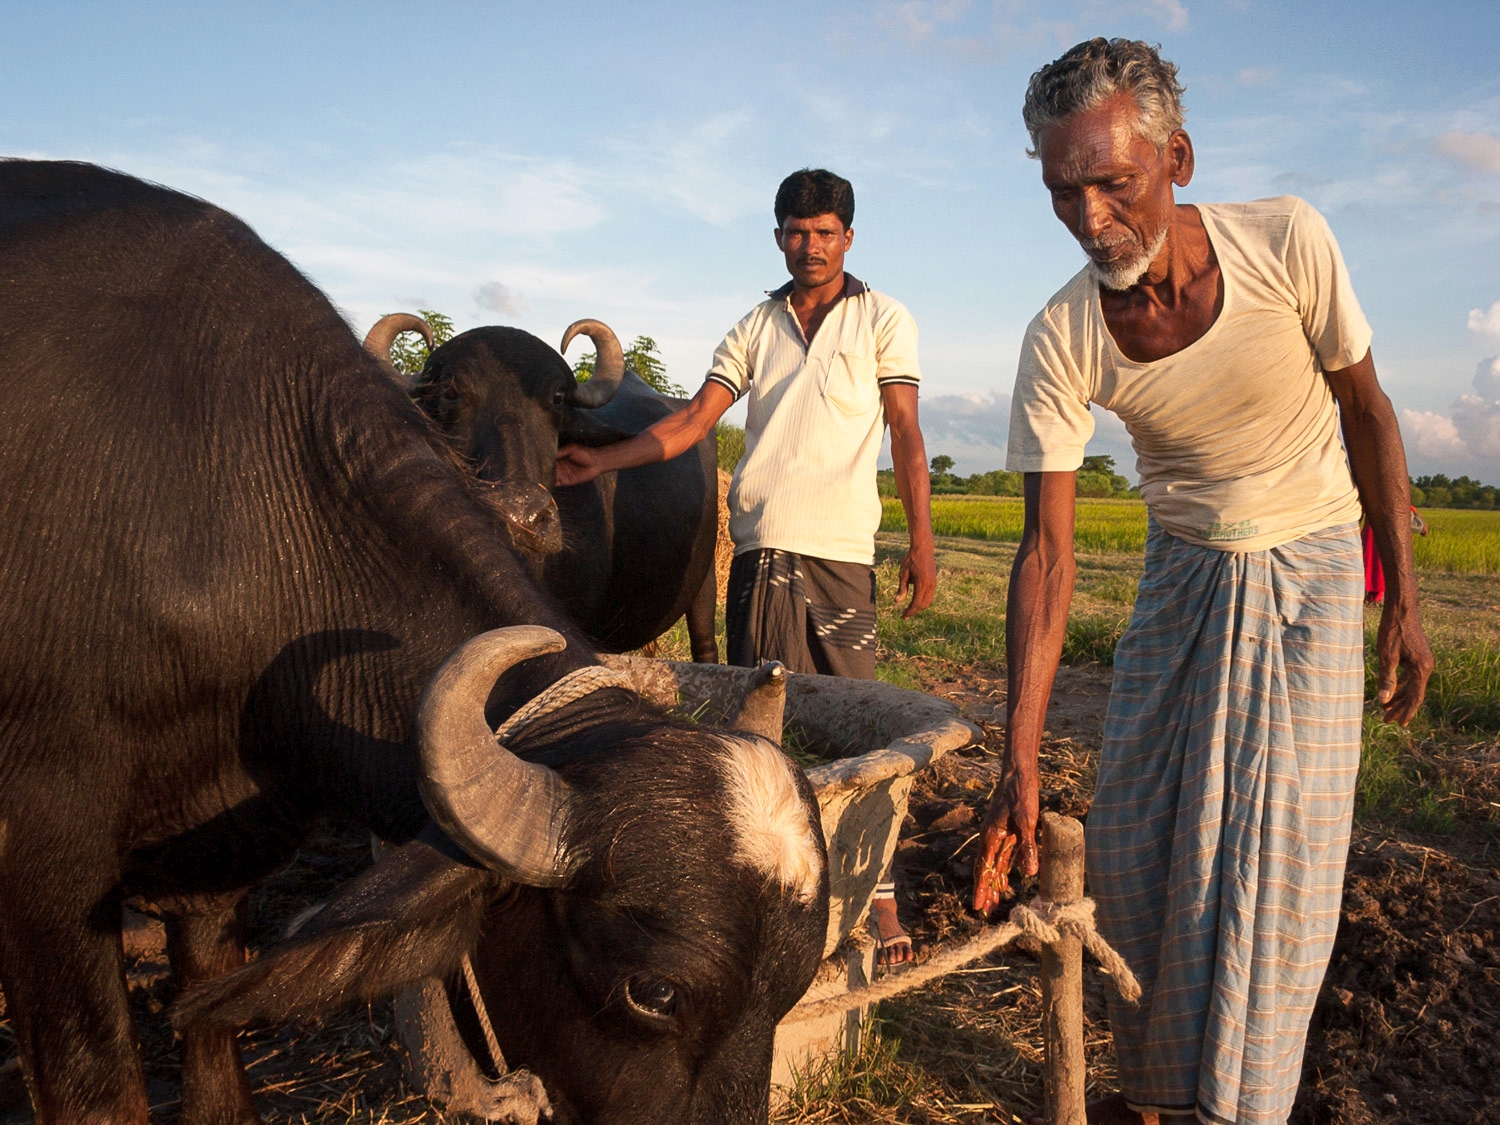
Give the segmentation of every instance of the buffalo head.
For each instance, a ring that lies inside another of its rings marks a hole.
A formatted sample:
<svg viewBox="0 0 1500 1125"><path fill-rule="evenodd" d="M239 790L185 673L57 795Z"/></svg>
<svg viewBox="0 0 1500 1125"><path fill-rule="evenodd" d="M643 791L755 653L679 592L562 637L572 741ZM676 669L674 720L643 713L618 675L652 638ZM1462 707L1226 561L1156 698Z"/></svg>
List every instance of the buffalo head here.
<svg viewBox="0 0 1500 1125"><path fill-rule="evenodd" d="M594 342L597 358L594 376L580 385L560 353L522 329L496 326L472 329L435 348L423 370L408 383L390 363L390 346L402 331L420 331L431 342L430 330L422 320L404 313L383 317L368 333L364 345L403 384L490 491L492 502L508 522L515 547L533 557L553 554L562 548L562 527L552 494L558 445L564 441L604 442L629 436L593 418L593 412L610 403L626 375L622 349L615 334L602 322L581 319L569 328L563 339L563 351L577 335L586 335Z"/></svg>
<svg viewBox="0 0 1500 1125"><path fill-rule="evenodd" d="M483 711L496 679L514 662L561 646L549 629L522 627L483 635L459 650L433 678L419 707L423 795L434 823L348 886L291 942L189 994L179 1005L179 1021L229 1025L286 1018L389 993L423 978L454 979L463 956L470 956L497 1043L509 1065L528 1068L544 1080L558 1122L752 1125L766 1120L774 1026L809 986L821 955L827 920L827 872L817 807L805 778L770 741L747 731L721 731L663 719L624 691L602 690L565 703L498 742Z"/></svg>

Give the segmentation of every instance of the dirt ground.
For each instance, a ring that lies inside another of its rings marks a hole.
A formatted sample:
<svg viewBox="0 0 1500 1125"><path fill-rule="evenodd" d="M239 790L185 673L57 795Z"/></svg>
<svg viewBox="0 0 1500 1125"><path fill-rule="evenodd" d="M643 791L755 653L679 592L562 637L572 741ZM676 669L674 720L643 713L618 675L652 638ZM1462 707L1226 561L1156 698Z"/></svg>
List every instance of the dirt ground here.
<svg viewBox="0 0 1500 1125"><path fill-rule="evenodd" d="M1329 970L1313 1018L1293 1125L1500 1122L1500 875L1494 863L1445 850L1440 841L1402 840L1362 829L1352 843L1340 928ZM974 832L996 775L1006 692L1002 669L979 667L922 676L924 690L951 699L985 730L984 746L949 756L917 785L898 858L904 913L919 947L977 929L978 922L963 906ZM1045 808L1085 819L1108 689L1107 670L1064 667L1055 688L1043 753L1042 801ZM1112 1060L1106 1045L1090 1043L1090 1077L1105 1091ZM1091 986L1086 997L1090 1030L1107 1028L1101 989ZM1482 750L1491 760L1500 755L1500 745ZM961 998L950 993L941 1002L951 1006Z"/></svg>
<svg viewBox="0 0 1500 1125"><path fill-rule="evenodd" d="M1485 853L1452 854L1439 840L1397 839L1362 830L1353 842L1339 937L1310 1035L1294 1125L1406 1122L1439 1125L1500 1121L1500 872ZM948 1085L989 1091L897 1114L848 1106L838 1121L1022 1121L1039 1097L1040 1045L1034 965L1007 954L886 1004L883 1014L901 1036L900 1058L908 1068L955 1066L963 1075ZM1004 709L1004 674L996 667L926 667L915 661L923 690L951 699L985 731L984 745L946 757L916 788L898 857L902 912L921 955L981 924L964 906L975 828L995 779ZM245 1037L250 1076L268 1121L356 1120L396 1123L442 1120L404 1086L387 1004L320 1025L256 1032ZM1085 818L1109 677L1102 669L1064 667L1055 690L1043 760L1043 806ZM258 943L272 940L287 918L369 862L361 834L328 829L304 847L298 861L256 890L252 910ZM176 1045L163 1014L172 990L160 957L149 951L131 960L132 997L140 1027L155 1119L176 1119ZM1086 997L1089 1074L1095 1093L1113 1089L1113 1060L1099 974L1090 971ZM9 1022L0 1007L0 1123L28 1121Z"/></svg>

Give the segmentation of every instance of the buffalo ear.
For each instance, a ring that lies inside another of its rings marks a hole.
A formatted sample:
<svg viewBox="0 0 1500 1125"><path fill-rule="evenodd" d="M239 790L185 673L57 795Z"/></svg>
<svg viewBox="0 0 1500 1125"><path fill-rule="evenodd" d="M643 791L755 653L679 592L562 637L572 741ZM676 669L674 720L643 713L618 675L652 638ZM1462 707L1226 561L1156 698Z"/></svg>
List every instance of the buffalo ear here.
<svg viewBox="0 0 1500 1125"><path fill-rule="evenodd" d="M392 994L424 976L447 977L476 945L485 913L503 883L502 877L464 861L447 841L430 832L398 848L347 885L290 940L263 953L258 959L184 992L170 1012L174 1025L233 1027L317 1015Z"/></svg>

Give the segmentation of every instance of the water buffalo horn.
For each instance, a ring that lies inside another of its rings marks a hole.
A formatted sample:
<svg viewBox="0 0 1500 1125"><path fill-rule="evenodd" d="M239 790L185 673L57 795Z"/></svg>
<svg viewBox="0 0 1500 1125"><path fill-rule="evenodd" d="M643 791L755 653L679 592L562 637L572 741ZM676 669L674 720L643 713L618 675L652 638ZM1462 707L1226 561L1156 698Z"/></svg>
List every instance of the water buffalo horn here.
<svg viewBox="0 0 1500 1125"><path fill-rule="evenodd" d="M596 357L594 373L588 381L578 385L573 397L574 402L581 407L594 408L603 406L613 398L619 387L625 372L623 352L617 337L608 326L597 320L581 319L569 326L565 333L559 351L565 354L568 346L575 337L581 334L588 336L595 345Z"/></svg>
<svg viewBox="0 0 1500 1125"><path fill-rule="evenodd" d="M485 703L499 677L515 663L564 649L566 641L555 631L539 626L519 626L490 631L471 639L451 654L429 682L418 705L417 722L422 768L420 786L424 803L436 823L473 858L517 882L532 886L563 886L571 875L566 836L570 791L554 770L516 758L495 736L485 720Z"/></svg>
<svg viewBox="0 0 1500 1125"><path fill-rule="evenodd" d="M430 350L434 345L433 330L423 318L402 312L385 315L371 327L363 342L363 347L403 384L407 381L396 370L391 358L391 349L397 336L404 332L417 331L423 336Z"/></svg>
<svg viewBox="0 0 1500 1125"><path fill-rule="evenodd" d="M779 744L782 735L786 687L786 675L784 667L780 662L772 661L762 665L752 674L744 697L736 714L727 725L731 728L757 734Z"/></svg>

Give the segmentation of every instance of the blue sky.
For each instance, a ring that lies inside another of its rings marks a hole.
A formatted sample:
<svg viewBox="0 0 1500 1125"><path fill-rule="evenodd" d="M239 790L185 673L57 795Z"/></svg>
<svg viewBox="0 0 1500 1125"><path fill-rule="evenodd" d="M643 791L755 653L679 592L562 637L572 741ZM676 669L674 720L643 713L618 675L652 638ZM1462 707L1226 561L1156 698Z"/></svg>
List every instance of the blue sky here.
<svg viewBox="0 0 1500 1125"><path fill-rule="evenodd" d="M323 287L361 333L382 312L428 306L448 313L460 327L515 323L552 342L578 316L604 318L624 338L655 336L674 380L696 388L718 339L784 272L772 240L771 198L781 177L800 166L828 166L852 179L859 200L849 269L909 305L921 330L923 424L929 452L954 455L961 473L1000 467L1018 343L1030 316L1081 264L1080 252L1051 214L1018 115L1027 75L1076 41L1095 34L1150 39L1180 66L1199 173L1178 198L1189 203L1298 193L1328 215L1375 333L1374 358L1402 421L1413 472L1467 473L1500 484L1500 3L1476 2L1322 4L1221 0L948 0L899 3L395 3L125 4L0 1L7 56L0 75L0 154L93 160L201 195L241 215ZM1122 428L1104 416L1093 448L1134 466Z"/></svg>

